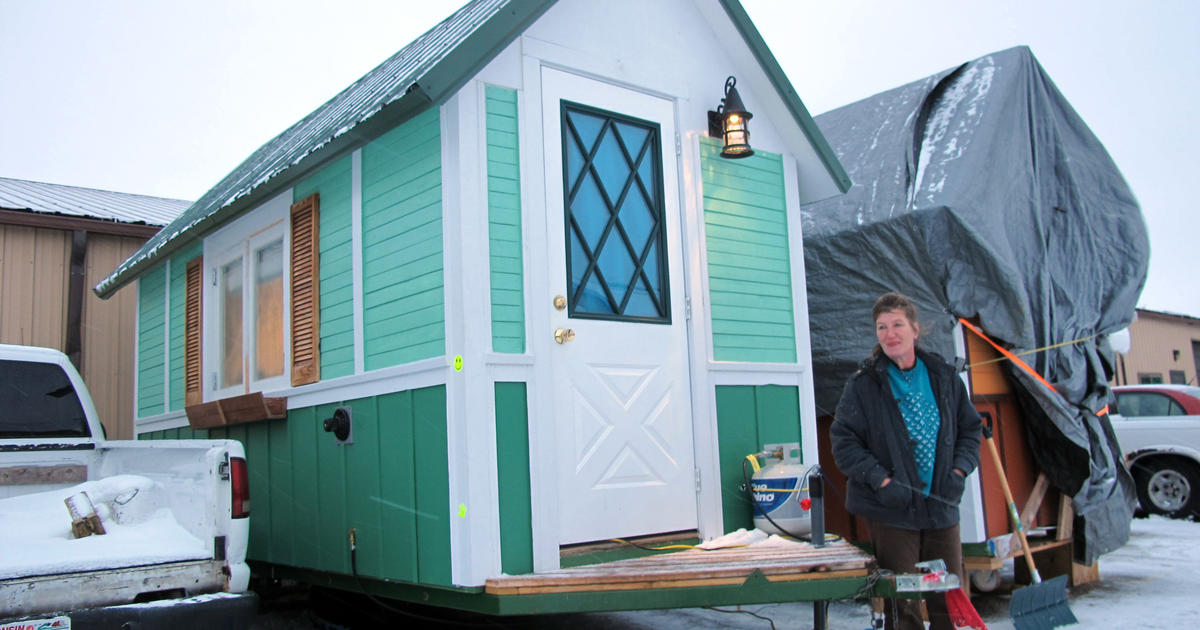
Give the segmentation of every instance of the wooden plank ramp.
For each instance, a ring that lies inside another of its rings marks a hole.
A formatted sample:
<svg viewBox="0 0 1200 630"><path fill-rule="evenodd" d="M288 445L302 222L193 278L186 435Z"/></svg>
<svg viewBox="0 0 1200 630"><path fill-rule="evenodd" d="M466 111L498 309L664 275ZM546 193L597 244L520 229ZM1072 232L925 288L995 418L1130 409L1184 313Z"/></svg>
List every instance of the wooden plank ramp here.
<svg viewBox="0 0 1200 630"><path fill-rule="evenodd" d="M486 581L485 592L496 595L514 595L695 587L704 586L740 585L757 571L771 582L866 577L874 565L874 558L845 541L836 541L819 548L800 542L708 551L695 549L568 568L552 572L490 578Z"/></svg>

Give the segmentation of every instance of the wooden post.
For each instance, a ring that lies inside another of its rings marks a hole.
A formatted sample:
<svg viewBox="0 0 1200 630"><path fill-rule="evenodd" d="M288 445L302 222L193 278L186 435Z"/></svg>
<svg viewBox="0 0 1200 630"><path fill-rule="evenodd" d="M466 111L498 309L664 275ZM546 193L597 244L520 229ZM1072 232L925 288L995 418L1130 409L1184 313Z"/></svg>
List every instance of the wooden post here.
<svg viewBox="0 0 1200 630"><path fill-rule="evenodd" d="M73 520L72 525L72 533L76 539L88 536L92 534L104 535L106 532L92 502L86 492L81 492L66 498L64 502Z"/></svg>

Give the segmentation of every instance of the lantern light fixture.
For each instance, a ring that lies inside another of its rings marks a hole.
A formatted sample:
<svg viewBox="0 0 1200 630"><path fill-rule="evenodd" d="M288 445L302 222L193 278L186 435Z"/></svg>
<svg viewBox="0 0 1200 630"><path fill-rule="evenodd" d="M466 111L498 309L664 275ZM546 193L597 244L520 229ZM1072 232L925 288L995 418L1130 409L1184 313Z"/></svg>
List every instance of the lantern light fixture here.
<svg viewBox="0 0 1200 630"><path fill-rule="evenodd" d="M754 154L749 141L748 121L754 116L746 110L737 90L735 77L729 76L726 81L723 100L716 110L708 112L709 136L722 139L723 146L720 156L733 159L748 157Z"/></svg>

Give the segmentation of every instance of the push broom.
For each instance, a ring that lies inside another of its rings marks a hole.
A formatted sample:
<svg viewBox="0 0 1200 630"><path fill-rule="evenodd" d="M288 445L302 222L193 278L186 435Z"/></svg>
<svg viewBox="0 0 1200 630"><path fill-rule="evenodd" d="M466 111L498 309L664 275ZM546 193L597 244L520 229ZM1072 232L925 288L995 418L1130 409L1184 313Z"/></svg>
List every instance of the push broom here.
<svg viewBox="0 0 1200 630"><path fill-rule="evenodd" d="M1013 592L1010 607L1010 613L1016 630L1050 630L1057 627L1079 623L1067 605L1066 597L1067 575L1062 575L1043 582L1037 570L1004 470L1001 458L993 439L991 414L983 413L986 420L983 433L1000 478L1014 532L1021 546L1033 583Z"/></svg>

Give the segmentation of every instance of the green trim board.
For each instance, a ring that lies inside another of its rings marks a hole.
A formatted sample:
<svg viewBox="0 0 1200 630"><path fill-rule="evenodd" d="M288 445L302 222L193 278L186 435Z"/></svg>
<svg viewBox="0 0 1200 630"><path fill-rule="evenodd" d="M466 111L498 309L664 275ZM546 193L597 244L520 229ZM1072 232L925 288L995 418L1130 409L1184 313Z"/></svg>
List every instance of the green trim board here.
<svg viewBox="0 0 1200 630"><path fill-rule="evenodd" d="M184 367L184 345L186 310L186 271L188 262L203 254L203 242L197 242L181 250L169 260L169 303L167 309L167 318L170 329L169 348L169 381L167 389L169 393L169 410L174 411L184 410L185 404Z"/></svg>
<svg viewBox="0 0 1200 630"><path fill-rule="evenodd" d="M319 194L319 256L321 380L325 380L354 374L353 274L352 253L352 177L350 156L346 156L300 182L293 189L293 204L315 193Z"/></svg>
<svg viewBox="0 0 1200 630"><path fill-rule="evenodd" d="M724 531L729 532L741 528L752 529L752 504L741 487L744 483L743 462L747 455L761 451L765 444L801 442L801 418L798 387L771 385L715 386L720 468L720 482Z"/></svg>
<svg viewBox="0 0 1200 630"><path fill-rule="evenodd" d="M188 427L142 435L140 439L201 438L238 440L245 446L252 501L248 558L254 561L341 574L350 573L347 531L353 527L357 532L359 574L367 578L447 586L451 585L451 555L446 388L442 385L289 411L288 418L192 432ZM340 446L321 425L340 405L351 408L353 443Z"/></svg>
<svg viewBox="0 0 1200 630"><path fill-rule="evenodd" d="M167 323L166 303L167 277L165 265L161 265L141 277L138 282L137 375L137 393L136 408L138 417L146 417L163 413L166 409L165 404L166 390L165 373L167 353L165 336Z"/></svg>
<svg viewBox="0 0 1200 630"><path fill-rule="evenodd" d="M496 442L499 496L499 518L501 569L507 575L530 574L533 570L532 497L530 470L528 407L526 384L522 382L496 382L495 387Z"/></svg>
<svg viewBox="0 0 1200 630"><path fill-rule="evenodd" d="M516 90L491 86L485 88L486 97L487 191L489 219L489 252L493 351L504 353L525 353L524 285L521 228L521 206L517 96Z"/></svg>
<svg viewBox="0 0 1200 630"><path fill-rule="evenodd" d="M702 137L700 144L704 215L714 359L721 361L771 362L794 363L797 359L788 223L782 156L763 151L745 159L731 160L720 157L720 141Z"/></svg>
<svg viewBox="0 0 1200 630"><path fill-rule="evenodd" d="M362 259L364 367L369 370L398 365L445 354L444 283L440 111L434 107L371 142L362 150Z"/></svg>

